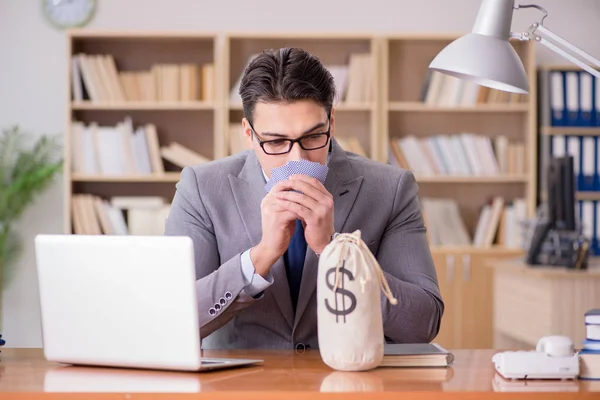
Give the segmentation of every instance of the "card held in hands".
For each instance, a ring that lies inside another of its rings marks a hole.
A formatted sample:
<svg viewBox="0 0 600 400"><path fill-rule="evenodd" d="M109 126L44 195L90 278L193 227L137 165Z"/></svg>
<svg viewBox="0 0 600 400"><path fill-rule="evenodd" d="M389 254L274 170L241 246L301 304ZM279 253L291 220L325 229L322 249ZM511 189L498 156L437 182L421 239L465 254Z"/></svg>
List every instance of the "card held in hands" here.
<svg viewBox="0 0 600 400"><path fill-rule="evenodd" d="M271 173L271 177L265 186L265 191L268 192L280 181L288 179L291 175L302 174L310 176L318 180L324 185L328 171L328 166L320 163L302 159L303 160L297 160L291 161L279 167L273 169Z"/></svg>

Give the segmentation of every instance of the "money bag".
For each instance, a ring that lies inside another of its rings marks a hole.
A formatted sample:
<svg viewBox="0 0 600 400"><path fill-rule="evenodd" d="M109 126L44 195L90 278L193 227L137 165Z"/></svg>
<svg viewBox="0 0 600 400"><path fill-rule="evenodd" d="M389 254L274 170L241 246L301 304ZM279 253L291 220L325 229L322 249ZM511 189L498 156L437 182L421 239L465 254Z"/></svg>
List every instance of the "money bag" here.
<svg viewBox="0 0 600 400"><path fill-rule="evenodd" d="M361 237L361 232L358 230L352 233L343 233L336 236L326 247L319 258L317 288L317 314L319 349L321 357L326 364L335 370L346 371L365 371L379 366L383 359L384 337L380 289L382 290L391 304L397 304L397 300L393 297L379 264Z"/></svg>

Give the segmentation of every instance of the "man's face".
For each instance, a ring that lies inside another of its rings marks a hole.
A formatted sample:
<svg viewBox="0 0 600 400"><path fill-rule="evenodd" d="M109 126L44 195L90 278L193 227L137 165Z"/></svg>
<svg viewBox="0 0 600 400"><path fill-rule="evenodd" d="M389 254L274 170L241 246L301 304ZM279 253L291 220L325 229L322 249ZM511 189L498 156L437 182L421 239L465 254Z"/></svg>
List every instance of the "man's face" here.
<svg viewBox="0 0 600 400"><path fill-rule="evenodd" d="M325 147L314 150L305 150L296 142L288 154L272 155L266 154L261 147L256 136L262 141L282 139L294 139L313 135L329 131L332 137L334 132L334 121L333 110L330 120L328 120L326 110L315 102L311 100L301 100L291 103L257 103L253 116L252 125L256 131L254 135L247 119L243 119L244 132L248 146L253 149L266 175L270 178L272 169L283 165L290 161L303 159L324 164L326 163L329 147L329 141ZM289 147L284 146L286 151Z"/></svg>

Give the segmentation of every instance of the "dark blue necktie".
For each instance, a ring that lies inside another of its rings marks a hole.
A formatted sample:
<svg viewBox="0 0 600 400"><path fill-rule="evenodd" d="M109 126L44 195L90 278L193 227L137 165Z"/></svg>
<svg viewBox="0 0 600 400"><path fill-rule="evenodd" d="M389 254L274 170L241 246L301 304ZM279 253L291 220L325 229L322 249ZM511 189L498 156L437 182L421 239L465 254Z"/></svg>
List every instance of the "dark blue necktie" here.
<svg viewBox="0 0 600 400"><path fill-rule="evenodd" d="M304 229L301 220L296 220L296 228L284 257L287 275L294 312L296 308L299 292L302 276L303 267L307 248L307 244L304 235Z"/></svg>

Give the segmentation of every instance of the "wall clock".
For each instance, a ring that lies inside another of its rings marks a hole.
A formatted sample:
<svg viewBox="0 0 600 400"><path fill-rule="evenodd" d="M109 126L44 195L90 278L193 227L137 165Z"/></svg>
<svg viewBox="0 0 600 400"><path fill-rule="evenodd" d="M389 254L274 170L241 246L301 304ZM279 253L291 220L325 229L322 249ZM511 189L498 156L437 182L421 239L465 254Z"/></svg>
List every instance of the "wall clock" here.
<svg viewBox="0 0 600 400"><path fill-rule="evenodd" d="M61 29L64 29L83 26L89 22L93 16L96 9L97 0L42 0L43 13L53 25Z"/></svg>

